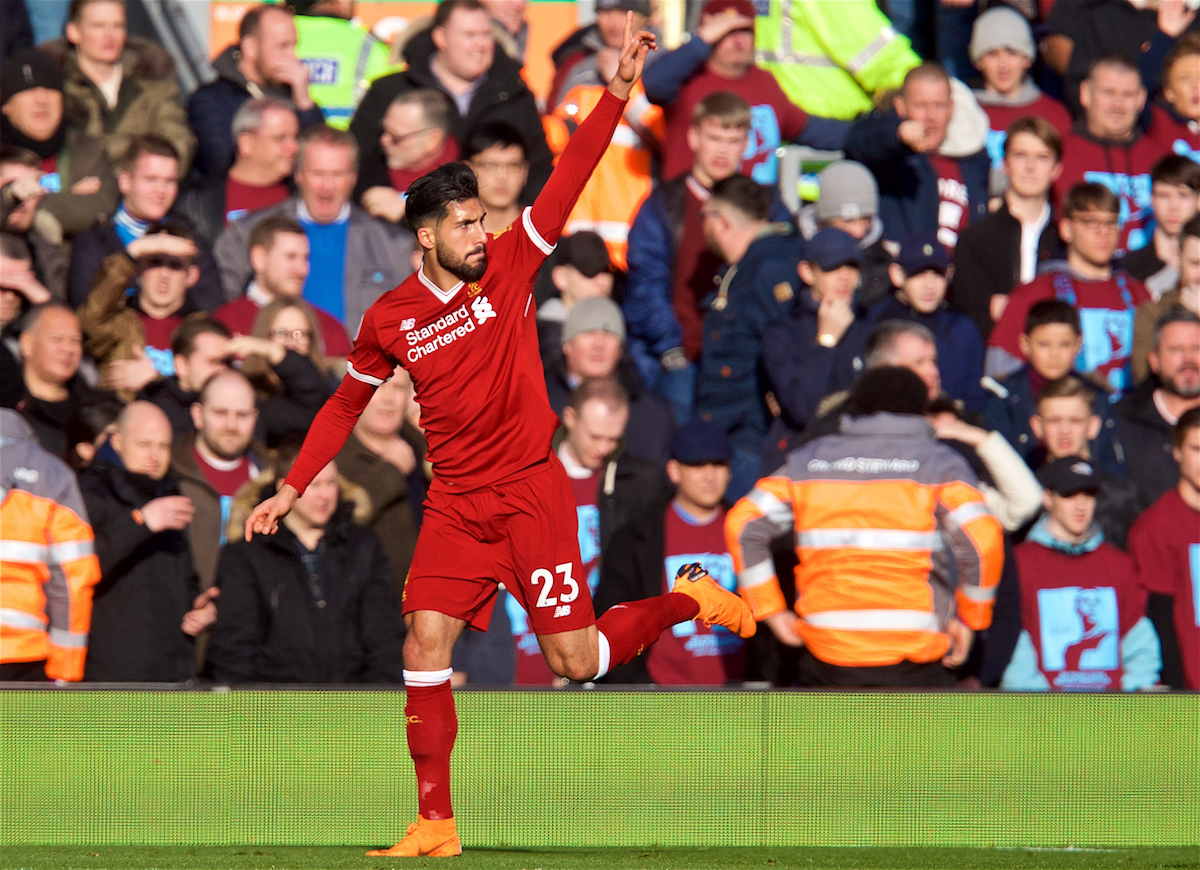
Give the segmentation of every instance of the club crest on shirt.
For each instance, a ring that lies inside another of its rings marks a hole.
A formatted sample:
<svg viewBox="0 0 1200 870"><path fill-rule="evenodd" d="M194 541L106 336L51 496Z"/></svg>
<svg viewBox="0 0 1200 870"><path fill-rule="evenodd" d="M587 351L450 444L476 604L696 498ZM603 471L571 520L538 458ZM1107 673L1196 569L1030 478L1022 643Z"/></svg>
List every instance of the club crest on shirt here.
<svg viewBox="0 0 1200 870"><path fill-rule="evenodd" d="M471 282L468 286L468 299L476 296L483 291L479 282Z"/></svg>

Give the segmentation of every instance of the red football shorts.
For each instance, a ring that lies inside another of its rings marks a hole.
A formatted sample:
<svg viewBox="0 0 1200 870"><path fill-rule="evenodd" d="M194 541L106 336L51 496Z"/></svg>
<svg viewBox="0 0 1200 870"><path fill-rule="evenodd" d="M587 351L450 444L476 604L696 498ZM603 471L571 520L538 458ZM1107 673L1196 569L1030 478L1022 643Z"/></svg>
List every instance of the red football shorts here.
<svg viewBox="0 0 1200 870"><path fill-rule="evenodd" d="M403 613L427 609L463 619L477 632L487 629L500 582L528 613L531 631L536 634L553 634L587 627L595 622L592 600L580 563L576 509L570 483L557 457L553 456L528 476L463 493L431 492L424 507L422 524L403 596Z"/></svg>

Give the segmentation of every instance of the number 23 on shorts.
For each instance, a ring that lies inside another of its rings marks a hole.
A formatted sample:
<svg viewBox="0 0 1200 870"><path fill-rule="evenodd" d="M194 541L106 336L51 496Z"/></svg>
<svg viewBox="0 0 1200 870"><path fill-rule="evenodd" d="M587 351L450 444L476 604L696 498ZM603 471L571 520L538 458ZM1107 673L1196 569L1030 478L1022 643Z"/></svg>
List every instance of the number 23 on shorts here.
<svg viewBox="0 0 1200 870"><path fill-rule="evenodd" d="M530 582L540 588L536 606L540 608L573 602L579 596L579 585L572 575L572 562L556 565L555 571L561 578L561 590L558 595L554 595L556 578L554 573L544 568L535 569L530 578Z"/></svg>

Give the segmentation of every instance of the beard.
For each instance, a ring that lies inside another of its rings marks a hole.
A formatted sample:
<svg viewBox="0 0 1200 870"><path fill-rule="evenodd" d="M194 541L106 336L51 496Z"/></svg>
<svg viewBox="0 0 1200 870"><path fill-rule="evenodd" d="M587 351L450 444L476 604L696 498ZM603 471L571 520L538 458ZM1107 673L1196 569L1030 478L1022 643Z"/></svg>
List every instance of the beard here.
<svg viewBox="0 0 1200 870"><path fill-rule="evenodd" d="M1186 369L1177 372L1175 377L1163 378L1163 387L1169 393L1184 399L1194 399L1200 396L1200 378L1196 377L1194 369Z"/></svg>
<svg viewBox="0 0 1200 870"><path fill-rule="evenodd" d="M466 283L477 281L485 274L487 267L486 249L482 247L473 250L466 256L470 256L481 250L484 252L484 256L476 265L468 264L466 257L458 257L438 240L435 247L435 252L439 266Z"/></svg>

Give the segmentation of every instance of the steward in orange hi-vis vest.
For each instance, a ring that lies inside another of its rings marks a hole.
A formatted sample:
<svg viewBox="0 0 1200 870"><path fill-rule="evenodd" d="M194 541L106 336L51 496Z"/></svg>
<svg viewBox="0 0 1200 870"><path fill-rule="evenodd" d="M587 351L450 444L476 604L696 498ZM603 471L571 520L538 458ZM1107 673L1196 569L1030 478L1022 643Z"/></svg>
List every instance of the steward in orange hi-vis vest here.
<svg viewBox="0 0 1200 870"><path fill-rule="evenodd" d="M29 426L17 412L0 408L0 566L0 664L45 661L46 678L77 681L83 677L94 585L100 580L99 562L94 552L93 536L74 474L64 462L39 447Z"/></svg>
<svg viewBox="0 0 1200 870"><path fill-rule="evenodd" d="M840 433L820 438L793 452L780 470L763 480L728 513L726 532L742 595L760 621L786 610L786 601L775 573L770 547L776 539L793 536L800 565L796 569L796 631L815 658L841 668L936 662L951 649L946 627L955 617L974 632L988 627L1003 562L1003 535L999 522L988 512L968 464L952 449L938 442L925 418L910 414L877 413L842 421Z"/></svg>

